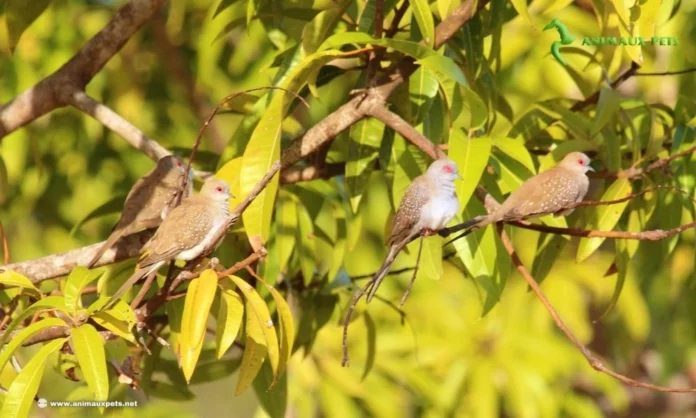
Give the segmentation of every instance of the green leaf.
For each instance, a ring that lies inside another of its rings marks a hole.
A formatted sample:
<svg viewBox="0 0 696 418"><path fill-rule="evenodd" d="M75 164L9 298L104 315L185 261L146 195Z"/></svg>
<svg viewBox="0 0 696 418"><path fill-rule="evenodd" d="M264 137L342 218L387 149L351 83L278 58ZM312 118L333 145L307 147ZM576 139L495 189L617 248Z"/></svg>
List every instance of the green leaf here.
<svg viewBox="0 0 696 418"><path fill-rule="evenodd" d="M229 277L243 293L247 301L247 318L251 317L257 321L258 326L265 341L265 345L270 363L275 376L279 376L279 345L276 331L267 306L264 301L251 285L239 277L230 275ZM247 319L247 337L249 337L252 331L256 330L255 326L250 325L251 320ZM240 371L240 380L238 384L238 394L242 389L240 391L241 376ZM258 335L251 335L253 340L258 340ZM244 359L241 367L244 369ZM251 312L248 308L251 307Z"/></svg>
<svg viewBox="0 0 696 418"><path fill-rule="evenodd" d="M620 104L620 94L613 89L606 87L602 87L600 93L595 116L592 124L591 135L593 137L602 130L602 129L610 120L615 114Z"/></svg>
<svg viewBox="0 0 696 418"><path fill-rule="evenodd" d="M112 198L92 211L73 226L69 234L73 236L79 229L83 225L87 222L93 219L112 214L120 213L123 209L123 206L127 195L117 195Z"/></svg>
<svg viewBox="0 0 696 418"><path fill-rule="evenodd" d="M482 138L468 139L460 129L452 129L450 133L449 146L449 157L456 163L463 180L456 182L456 193L462 208L466 207L476 188L479 183L489 159L492 143L491 139L486 137Z"/></svg>
<svg viewBox="0 0 696 418"><path fill-rule="evenodd" d="M461 70L455 62L450 58L439 54L430 48L415 42L392 39L375 39L366 33L354 32L343 32L330 37L320 46L319 51L323 51L332 48L336 48L348 44L364 44L380 46L393 49L416 59L416 63L434 72L436 76L449 78L454 80L463 85L467 84L466 78Z"/></svg>
<svg viewBox="0 0 696 418"><path fill-rule="evenodd" d="M285 300L273 286L266 285L270 292L275 302L280 325L280 351L279 355L280 359L277 373L270 387L276 384L281 376L282 377L292 354L292 350L295 337L295 328L291 310L289 306Z"/></svg>
<svg viewBox="0 0 696 418"><path fill-rule="evenodd" d="M339 21L342 13L342 11L337 9L330 9L319 12L312 21L304 26L302 37L302 47L305 53L309 55L317 51L318 48L333 30Z"/></svg>
<svg viewBox="0 0 696 418"><path fill-rule="evenodd" d="M239 373L237 384L235 391L235 395L239 395L250 386L253 380L255 379L261 368L268 351L266 339L262 330L262 326L259 322L250 302L247 298L246 307L246 333L245 346Z"/></svg>
<svg viewBox="0 0 696 418"><path fill-rule="evenodd" d="M280 138L282 122L294 96L284 92L275 92L272 100L252 134L244 152L240 174L240 196L246 196L269 171L272 164L280 158ZM276 175L243 213L243 220L247 235L254 250L258 250L262 244L268 240L269 236L275 198L278 187L278 176ZM289 75L280 82L279 86L293 92L297 92L308 83L312 85L320 68L336 56L341 55L340 51L331 50L316 53L306 58L292 69Z"/></svg>
<svg viewBox="0 0 696 418"><path fill-rule="evenodd" d="M522 141L509 138L495 138L493 141L493 145L499 150L528 169L531 174L537 173L531 156L529 152Z"/></svg>
<svg viewBox="0 0 696 418"><path fill-rule="evenodd" d="M190 381L198 361L203 344L208 317L214 300L217 289L218 278L216 272L210 268L201 273L200 277L192 280L188 287L183 315L180 343L179 357L182 370L187 381Z"/></svg>
<svg viewBox="0 0 696 418"><path fill-rule="evenodd" d="M418 273L418 278L425 278L433 280L439 280L443 272L442 255L442 249L444 242L441 236L434 236L432 237L424 238L423 246ZM419 245L417 239L412 245ZM416 248L416 255L417 253L417 246Z"/></svg>
<svg viewBox="0 0 696 418"><path fill-rule="evenodd" d="M297 203L295 197L289 193L281 190L276 208L276 247L278 250L279 258L278 262L280 271L283 271L295 248L296 244L296 232L298 228Z"/></svg>
<svg viewBox="0 0 696 418"><path fill-rule="evenodd" d="M79 327L71 330L71 335L72 345L85 378L90 389L94 393L96 401L104 401L108 399L109 391L109 383L104 345L104 340L93 326L89 324L84 324Z"/></svg>
<svg viewBox="0 0 696 418"><path fill-rule="evenodd" d="M409 78L409 93L412 110L410 120L411 124L415 126L421 123L427 114L434 98L438 92L438 81L433 72L425 68L421 67L416 70ZM435 138L430 137L431 140Z"/></svg>
<svg viewBox="0 0 696 418"><path fill-rule="evenodd" d="M263 364L259 373L253 383L253 387L256 395L264 411L272 418L282 418L286 416L287 400L287 378L281 378L279 384L269 389L272 385L274 381L274 376L271 367L267 364Z"/></svg>
<svg viewBox="0 0 696 418"><path fill-rule="evenodd" d="M99 325L111 331L129 341L135 343L135 339L131 331L133 327L137 323L137 319L135 313L128 303L122 300L118 300L112 308L102 312L97 312L102 307L108 302L109 298L103 297L94 302L88 309L88 315L95 311L96 313L90 317Z"/></svg>
<svg viewBox="0 0 696 418"><path fill-rule="evenodd" d="M435 29L434 20L427 0L408 0L412 8L413 14L416 20L424 41L428 46L433 47L435 40Z"/></svg>
<svg viewBox="0 0 696 418"><path fill-rule="evenodd" d="M216 340L217 358L220 359L227 351L234 342L238 334L242 322L244 311L244 305L241 297L227 281L220 282L222 289L218 312L216 318Z"/></svg>
<svg viewBox="0 0 696 418"><path fill-rule="evenodd" d="M103 272L102 270L91 271L85 267L78 266L73 269L68 277L64 288L65 306L68 311L73 315L82 307L81 294L84 287L101 276Z"/></svg>
<svg viewBox="0 0 696 418"><path fill-rule="evenodd" d="M471 129L475 130L483 127L488 119L488 109L485 103L477 93L468 86L462 85L460 89L462 96L463 103L462 110L454 122L452 127L461 127L467 129Z"/></svg>
<svg viewBox="0 0 696 418"><path fill-rule="evenodd" d="M27 289L30 293L40 298L42 294L36 286L32 283L30 279L20 274L13 271L5 271L0 274L0 284L2 284L11 287L18 287L23 289Z"/></svg>
<svg viewBox="0 0 696 418"><path fill-rule="evenodd" d="M297 236L298 247L297 248L304 283L307 285L313 280L315 269L315 261L316 249L313 222L307 210L303 204L298 203L297 208L298 221Z"/></svg>
<svg viewBox="0 0 696 418"><path fill-rule="evenodd" d="M629 202L628 201L617 204L597 206L591 213L590 219L585 229L605 231L611 231L615 226L621 217L625 209ZM603 201L620 199L630 195L632 191L631 182L627 179L622 178L617 180L606 190L601 199ZM576 257L578 262L582 262L597 250L606 238L584 238L580 240Z"/></svg>
<svg viewBox="0 0 696 418"><path fill-rule="evenodd" d="M30 409L33 403L43 376L45 362L49 355L60 349L67 339L61 338L52 341L42 347L31 359L14 379L11 384L5 397L4 402L0 411L0 416L4 418L23 418L29 416Z"/></svg>
<svg viewBox="0 0 696 418"><path fill-rule="evenodd" d="M9 194L9 180L6 165L1 155L0 157L0 205L4 205L7 201Z"/></svg>
<svg viewBox="0 0 696 418"><path fill-rule="evenodd" d="M385 126L382 122L374 118L366 118L353 125L350 129L350 140L348 148L348 158L345 168L345 179L351 206L353 213L357 213L358 208L368 183L376 160L378 156L379 148L383 137Z"/></svg>
<svg viewBox="0 0 696 418"><path fill-rule="evenodd" d="M608 314L616 305L618 301L624 286L628 273L630 259L627 251L626 240L616 240L615 244L616 248L616 256L615 261L617 269L617 278L613 294L611 299L604 312L601 316L602 318Z"/></svg>
<svg viewBox="0 0 696 418"><path fill-rule="evenodd" d="M370 372L374 366L376 357L376 341L377 335L375 322L369 314L368 312L364 312L363 317L365 321L366 329L367 353L366 355L365 368L362 375L361 380L364 380Z"/></svg>
<svg viewBox="0 0 696 418"><path fill-rule="evenodd" d="M5 7L5 19L7 28L7 32L10 50L14 51L23 33L48 7L52 1L50 0L36 0L32 1L18 0L7 0Z"/></svg>
<svg viewBox="0 0 696 418"><path fill-rule="evenodd" d="M45 318L32 324L18 332L0 352L0 372L10 359L15 351L20 347L23 342L33 335L42 330L50 327L59 326L68 326L62 319L56 318Z"/></svg>
<svg viewBox="0 0 696 418"><path fill-rule="evenodd" d="M42 310L59 310L67 313L64 302L64 298L61 296L49 296L36 302L17 315L5 329L0 338L0 348L5 345L13 330L17 328L26 318Z"/></svg>

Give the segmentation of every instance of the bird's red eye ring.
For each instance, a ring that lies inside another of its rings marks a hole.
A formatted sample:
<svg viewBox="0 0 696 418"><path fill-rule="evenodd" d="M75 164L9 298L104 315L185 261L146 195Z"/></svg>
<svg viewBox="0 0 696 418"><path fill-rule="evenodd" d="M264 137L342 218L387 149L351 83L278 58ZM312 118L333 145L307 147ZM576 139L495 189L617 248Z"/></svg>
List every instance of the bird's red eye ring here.
<svg viewBox="0 0 696 418"><path fill-rule="evenodd" d="M223 190L224 189L220 186L219 186L215 189L219 192L222 192Z"/></svg>
<svg viewBox="0 0 696 418"><path fill-rule="evenodd" d="M582 159L578 159L577 162L578 164L583 165L584 165L584 160Z"/></svg>
<svg viewBox="0 0 696 418"><path fill-rule="evenodd" d="M453 173L454 171L453 167L450 165L446 165L443 167L443 171L447 173Z"/></svg>

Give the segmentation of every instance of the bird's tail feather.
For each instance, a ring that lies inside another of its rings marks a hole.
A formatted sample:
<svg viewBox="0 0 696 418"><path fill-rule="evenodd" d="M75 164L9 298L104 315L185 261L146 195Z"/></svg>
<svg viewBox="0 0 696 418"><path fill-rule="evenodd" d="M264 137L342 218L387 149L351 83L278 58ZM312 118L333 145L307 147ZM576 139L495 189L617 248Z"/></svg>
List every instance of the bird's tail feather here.
<svg viewBox="0 0 696 418"><path fill-rule="evenodd" d="M387 274L391 266L395 260L399 250L399 245L393 245L390 249L389 253L384 262L371 281L369 285L370 287L368 291L366 299L366 303L370 303L374 296L377 290L384 278Z"/></svg>
<svg viewBox="0 0 696 418"><path fill-rule="evenodd" d="M87 268L92 268L107 250L113 246L123 235L123 229L115 229L110 235L106 241L98 250L90 261L87 265Z"/></svg>
<svg viewBox="0 0 696 418"><path fill-rule="evenodd" d="M111 297L105 305L104 309L113 305L123 293L131 287L138 281L142 278L147 276L156 271L161 265L161 263L157 263L149 267L143 268L139 268L135 270L135 271Z"/></svg>

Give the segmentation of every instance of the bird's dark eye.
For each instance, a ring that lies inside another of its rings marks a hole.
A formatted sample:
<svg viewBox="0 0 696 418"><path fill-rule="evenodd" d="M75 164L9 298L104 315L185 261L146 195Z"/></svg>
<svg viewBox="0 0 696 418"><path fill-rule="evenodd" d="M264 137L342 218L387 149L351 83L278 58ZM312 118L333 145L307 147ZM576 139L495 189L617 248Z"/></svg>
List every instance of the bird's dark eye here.
<svg viewBox="0 0 696 418"><path fill-rule="evenodd" d="M219 186L215 189L219 192L222 192L223 190L224 189L220 186Z"/></svg>
<svg viewBox="0 0 696 418"><path fill-rule="evenodd" d="M182 165L181 161L176 161L177 168L178 167L182 167Z"/></svg>

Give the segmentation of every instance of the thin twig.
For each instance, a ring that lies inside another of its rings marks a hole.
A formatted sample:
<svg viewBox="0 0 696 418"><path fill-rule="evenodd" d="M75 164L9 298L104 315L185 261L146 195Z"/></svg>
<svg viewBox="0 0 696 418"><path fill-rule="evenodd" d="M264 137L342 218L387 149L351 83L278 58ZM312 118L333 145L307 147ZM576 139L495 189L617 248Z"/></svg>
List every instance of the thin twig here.
<svg viewBox="0 0 696 418"><path fill-rule="evenodd" d="M595 370L608 375L630 386L639 387L662 392L674 392L679 393L696 392L696 388L682 389L665 387L637 381L614 371L605 366L586 346L582 344L567 326L554 308L541 289L536 281L524 266L516 253L512 243L502 227L502 225L498 225L498 232L505 248L517 269L542 303L551 316L557 326L576 348L581 352L588 362Z"/></svg>
<svg viewBox="0 0 696 418"><path fill-rule="evenodd" d="M157 275L157 272L152 272L146 279L145 283L142 286L135 298L132 300L130 305L132 309L136 309L139 305L143 299L145 295L149 290L152 286Z"/></svg>
<svg viewBox="0 0 696 418"><path fill-rule="evenodd" d="M415 268L414 268L412 277L398 305L399 308L401 308L405 302L409 294L416 279L418 271L423 247L424 235L421 234L419 242L419 247L417 255Z"/></svg>
<svg viewBox="0 0 696 418"><path fill-rule="evenodd" d="M625 82L627 80L636 74L638 69L640 68L639 64L632 62L630 68L623 73L614 81L610 85L612 89L615 89ZM600 93L599 90L592 95L583 100L576 103L569 109L572 111L579 111L584 109L589 106L598 102Z"/></svg>
<svg viewBox="0 0 696 418"><path fill-rule="evenodd" d="M2 241L3 253L4 264L6 265L10 263L10 252L9 245L5 231L1 221L0 224L0 233Z"/></svg>
<svg viewBox="0 0 696 418"><path fill-rule="evenodd" d="M689 73L696 72L696 68L690 68L688 69L676 71L658 72L638 72L633 75L635 76L667 76L684 74Z"/></svg>

